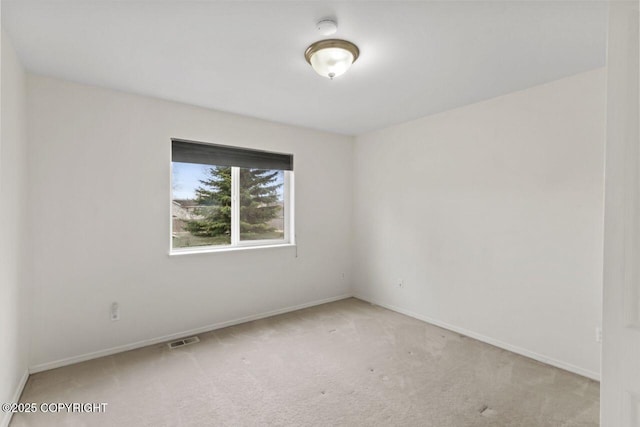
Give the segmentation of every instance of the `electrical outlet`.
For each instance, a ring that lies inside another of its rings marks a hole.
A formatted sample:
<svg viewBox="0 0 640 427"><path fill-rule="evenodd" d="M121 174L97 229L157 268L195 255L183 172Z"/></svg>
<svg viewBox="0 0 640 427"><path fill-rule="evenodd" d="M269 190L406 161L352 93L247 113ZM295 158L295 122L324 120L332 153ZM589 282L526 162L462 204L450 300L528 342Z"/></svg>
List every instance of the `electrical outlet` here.
<svg viewBox="0 0 640 427"><path fill-rule="evenodd" d="M398 278L397 281L397 285L399 288L403 288L404 286L404 280L402 278Z"/></svg>
<svg viewBox="0 0 640 427"><path fill-rule="evenodd" d="M599 343L603 342L602 341L602 328L598 327L596 327L595 332L595 341Z"/></svg>
<svg viewBox="0 0 640 427"><path fill-rule="evenodd" d="M116 321L120 320L120 311L119 306L117 302L113 302L115 303L112 303L110 313L110 318L112 321Z"/></svg>

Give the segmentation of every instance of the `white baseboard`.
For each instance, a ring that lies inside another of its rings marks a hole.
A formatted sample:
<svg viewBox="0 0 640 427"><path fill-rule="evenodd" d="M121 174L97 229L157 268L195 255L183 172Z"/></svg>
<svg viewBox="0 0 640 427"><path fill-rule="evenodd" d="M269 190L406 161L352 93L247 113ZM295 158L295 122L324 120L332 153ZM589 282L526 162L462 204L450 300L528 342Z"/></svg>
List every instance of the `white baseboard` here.
<svg viewBox="0 0 640 427"><path fill-rule="evenodd" d="M288 307L232 320L208 325L202 327L132 343L106 349L49 362L34 365L29 368L29 373L35 373L69 365L85 361L119 353L184 337L240 324L294 311L340 300L353 297L350 293L337 296Z"/></svg>
<svg viewBox="0 0 640 427"><path fill-rule="evenodd" d="M600 382L600 374L544 355L510 344L501 341L478 333L419 314L410 311L396 306L382 303L370 298L359 295L354 295L354 297L370 303L408 316L425 322L466 336L529 358Z"/></svg>
<svg viewBox="0 0 640 427"><path fill-rule="evenodd" d="M19 382L10 401L11 402L1 402L4 403L15 403L19 402L19 400L23 391L29 376L29 371L25 370L22 377ZM14 413L8 412L3 413L3 417L0 423L0 427L8 427L12 418L13 414Z"/></svg>

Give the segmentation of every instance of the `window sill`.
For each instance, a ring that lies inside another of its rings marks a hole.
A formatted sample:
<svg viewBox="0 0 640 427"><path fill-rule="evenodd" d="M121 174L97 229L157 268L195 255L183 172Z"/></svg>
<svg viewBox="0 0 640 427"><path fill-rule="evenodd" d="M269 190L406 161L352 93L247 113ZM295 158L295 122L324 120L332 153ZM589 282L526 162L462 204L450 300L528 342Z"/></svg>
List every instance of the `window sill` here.
<svg viewBox="0 0 640 427"><path fill-rule="evenodd" d="M228 252L244 251L262 249L295 247L297 245L294 243L285 243L281 244L271 244L247 246L219 247L205 247L198 249L170 250L169 256L178 256L196 254L198 254Z"/></svg>

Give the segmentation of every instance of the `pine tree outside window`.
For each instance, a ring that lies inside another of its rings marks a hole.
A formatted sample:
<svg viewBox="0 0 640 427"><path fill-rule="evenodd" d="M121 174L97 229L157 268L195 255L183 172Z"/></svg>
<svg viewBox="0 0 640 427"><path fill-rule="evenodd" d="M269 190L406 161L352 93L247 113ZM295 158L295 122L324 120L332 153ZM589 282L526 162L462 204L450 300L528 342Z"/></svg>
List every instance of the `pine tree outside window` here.
<svg viewBox="0 0 640 427"><path fill-rule="evenodd" d="M293 155L275 153L174 139L172 143L172 196L171 249L173 253L241 247L293 244L293 211L292 207L293 175Z"/></svg>

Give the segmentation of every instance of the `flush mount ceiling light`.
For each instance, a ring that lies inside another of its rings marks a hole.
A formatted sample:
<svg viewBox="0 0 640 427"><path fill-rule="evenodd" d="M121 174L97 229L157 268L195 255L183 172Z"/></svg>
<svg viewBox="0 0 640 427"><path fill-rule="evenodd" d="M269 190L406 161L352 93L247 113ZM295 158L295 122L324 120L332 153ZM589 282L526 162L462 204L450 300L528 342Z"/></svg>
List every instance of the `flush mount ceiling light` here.
<svg viewBox="0 0 640 427"><path fill-rule="evenodd" d="M337 39L329 39L315 42L306 49L305 54L306 60L319 75L332 79L345 73L358 58L359 54L359 50L357 46L349 41Z"/></svg>

